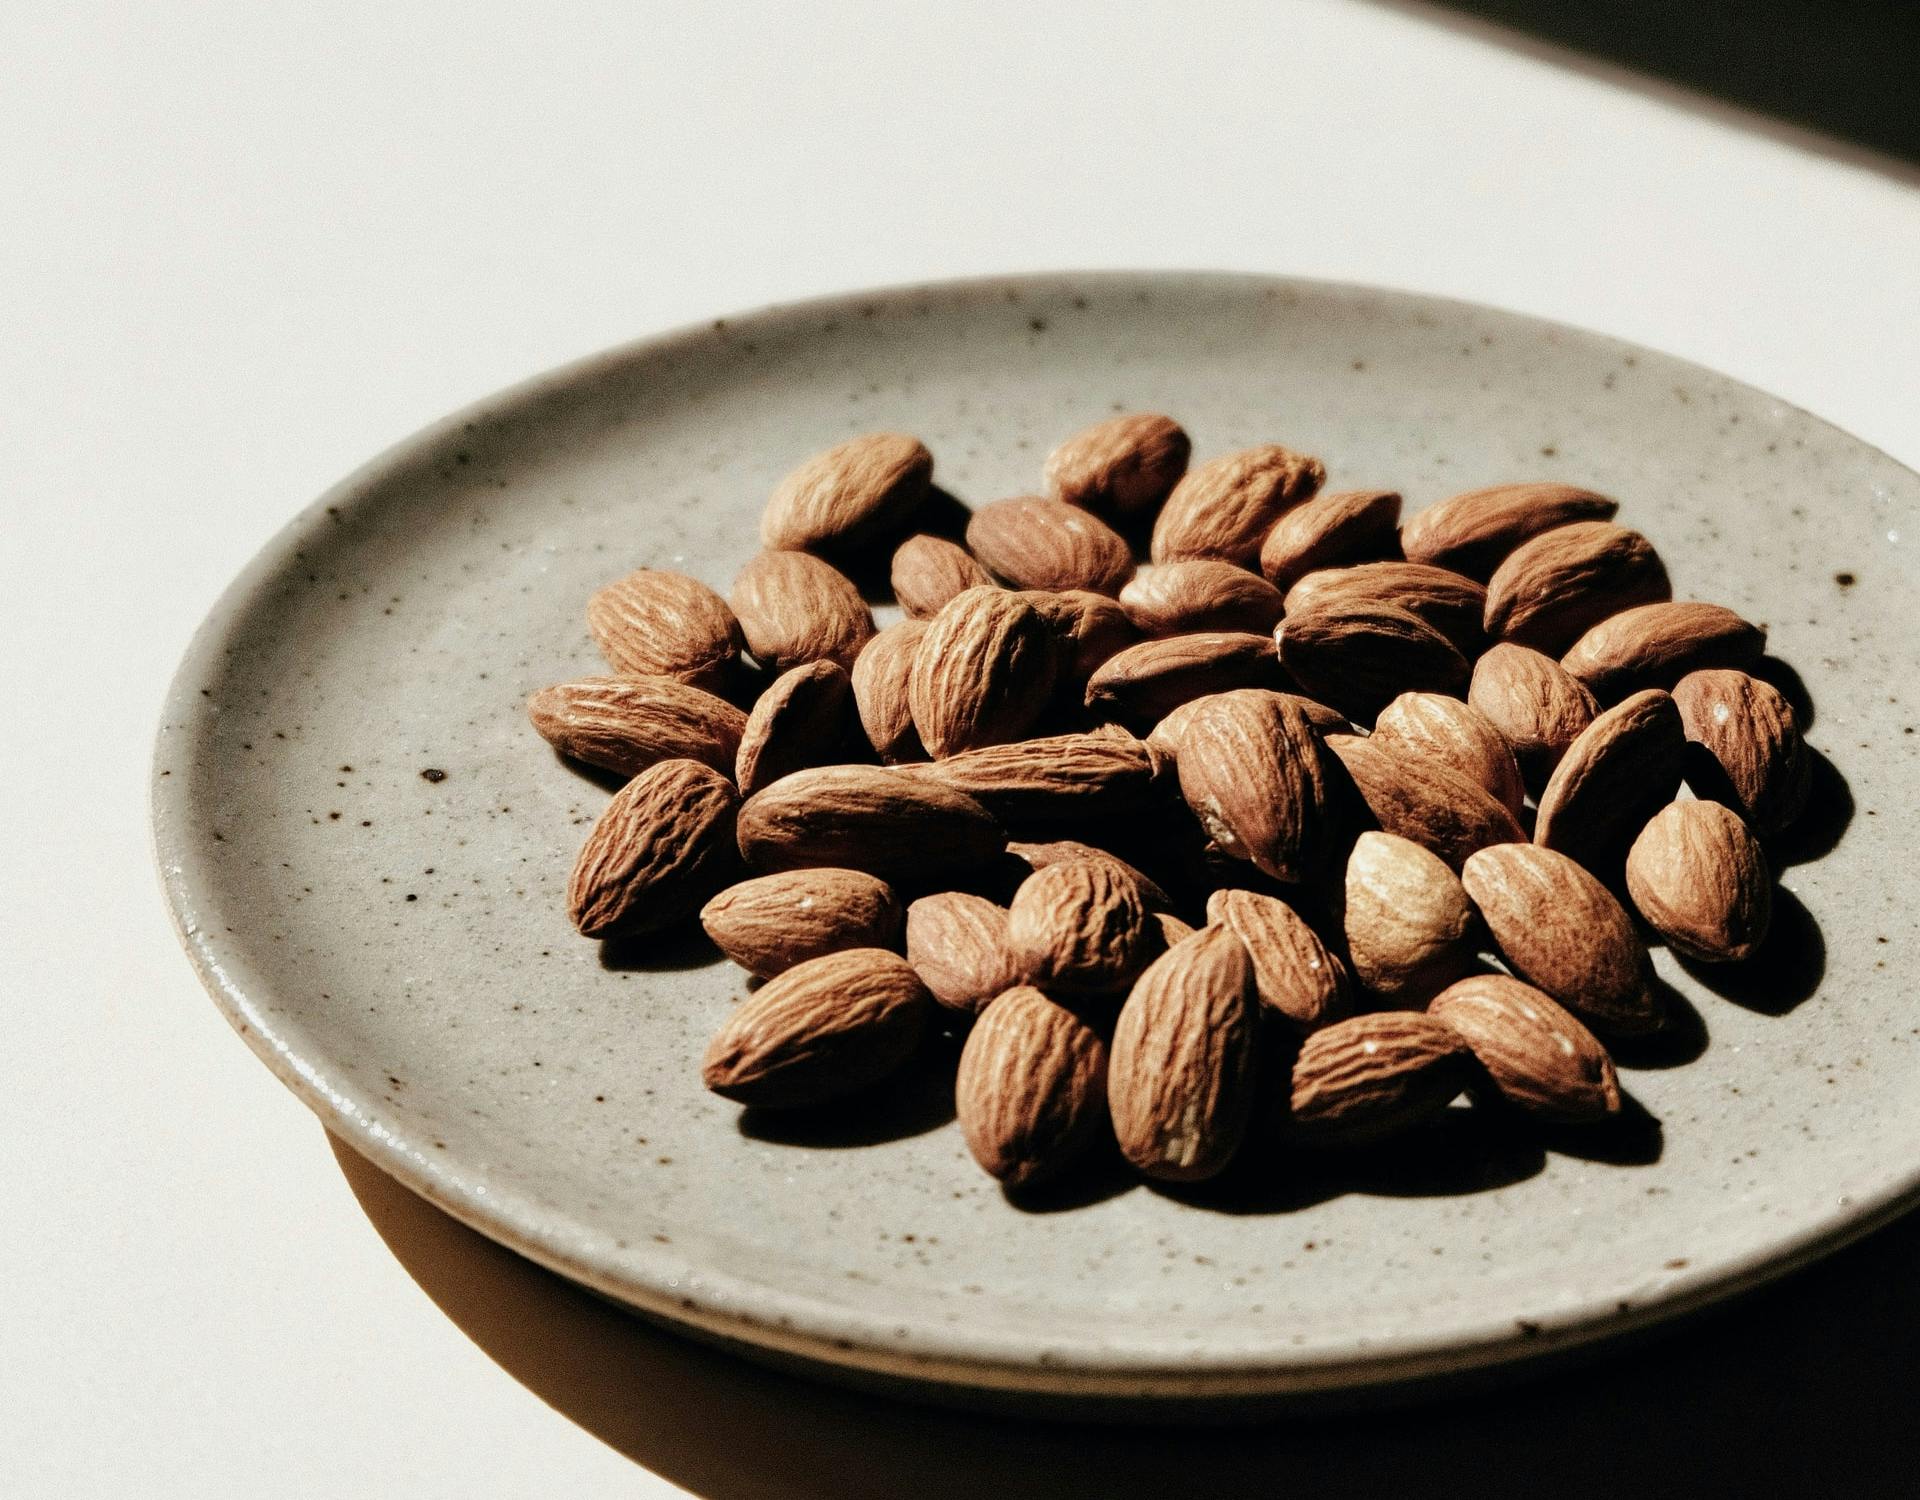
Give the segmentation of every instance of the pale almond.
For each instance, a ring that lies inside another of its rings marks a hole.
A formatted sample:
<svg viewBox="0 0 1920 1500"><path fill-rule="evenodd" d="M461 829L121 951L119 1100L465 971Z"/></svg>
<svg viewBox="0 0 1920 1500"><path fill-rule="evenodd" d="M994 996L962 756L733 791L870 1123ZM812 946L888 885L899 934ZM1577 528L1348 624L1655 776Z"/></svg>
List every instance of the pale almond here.
<svg viewBox="0 0 1920 1500"><path fill-rule="evenodd" d="M743 643L740 624L726 601L701 581L671 571L643 568L599 589L589 600L585 614L589 631L608 663L622 676L670 676L716 692L730 685Z"/></svg>
<svg viewBox="0 0 1920 1500"><path fill-rule="evenodd" d="M1524 790L1516 759L1505 737L1483 713L1457 698L1436 693L1408 692L1396 697L1377 717L1372 738L1382 747L1398 755L1428 755L1480 785L1518 817L1524 801Z"/></svg>
<svg viewBox="0 0 1920 1500"><path fill-rule="evenodd" d="M1265 579L1234 564L1208 559L1192 559L1169 563L1151 564L1139 569L1119 593L1119 600L1135 627L1148 636L1164 636L1212 630L1258 632L1270 631L1283 613L1282 595Z"/></svg>
<svg viewBox="0 0 1920 1500"><path fill-rule="evenodd" d="M1571 745L1599 712L1598 704L1586 687L1549 657L1525 647L1503 644L1493 646L1475 663L1467 701L1495 727L1511 747L1527 789L1539 793Z"/></svg>
<svg viewBox="0 0 1920 1500"><path fill-rule="evenodd" d="M966 526L967 546L988 570L1017 588L1050 591L1083 590L1115 596L1135 569L1127 542L1100 518L1078 506L1043 497L1018 497L993 502L978 509Z"/></svg>
<svg viewBox="0 0 1920 1500"><path fill-rule="evenodd" d="M527 709L534 728L563 755L629 778L663 759L692 759L724 772L732 771L747 716L725 700L673 677L650 676L629 678L595 677L547 687L529 697Z"/></svg>
<svg viewBox="0 0 1920 1500"><path fill-rule="evenodd" d="M857 547L904 526L929 494L933 459L919 439L897 433L874 433L851 439L806 460L778 483L766 507L761 522L761 542L769 549L843 550Z"/></svg>
<svg viewBox="0 0 1920 1500"><path fill-rule="evenodd" d="M977 1018L962 1050L955 1081L955 1113L969 1151L982 1168L1011 1189L1028 1188L1060 1176L1100 1140L1106 1109L1107 1047L1098 1032L1077 1014L1029 986L1003 991Z"/></svg>
<svg viewBox="0 0 1920 1500"><path fill-rule="evenodd" d="M1260 572L1282 592L1310 572L1394 556L1398 548L1397 530L1402 501L1397 492L1378 490L1355 490L1323 494L1283 514L1275 523L1262 544L1259 560Z"/></svg>
<svg viewBox="0 0 1920 1500"><path fill-rule="evenodd" d="M1426 1013L1450 1027L1466 1041L1501 1098L1525 1112L1555 1122L1586 1123L1618 1115L1622 1100L1616 1072L1607 1051L1581 1022L1538 988L1505 975L1483 974L1460 979L1431 1001Z"/></svg>
<svg viewBox="0 0 1920 1500"><path fill-rule="evenodd" d="M1594 521L1562 525L1524 542L1505 558L1488 581L1484 621L1486 635L1558 656L1593 625L1628 608L1671 599L1671 584L1664 566L1651 544L1642 534L1610 523Z"/></svg>
<svg viewBox="0 0 1920 1500"><path fill-rule="evenodd" d="M1694 800L1670 803L1654 815L1633 842L1625 864L1626 884L1636 909L1677 954L1703 962L1735 962L1751 957L1765 938L1771 918L1771 874L1763 849L1737 813L1718 802Z"/></svg>
<svg viewBox="0 0 1920 1500"><path fill-rule="evenodd" d="M813 868L764 875L728 887L708 901L698 915L707 935L726 956L757 976L769 978L809 959L853 948L898 948L904 913L891 887L873 876L851 869Z"/></svg>
<svg viewBox="0 0 1920 1500"><path fill-rule="evenodd" d="M748 718L736 753L735 782L743 797L794 771L841 760L852 730L853 708L848 672L834 660L820 660L785 672L761 694Z"/></svg>
<svg viewBox="0 0 1920 1500"><path fill-rule="evenodd" d="M1282 901L1254 891L1229 888L1215 891L1207 902L1207 920L1231 930L1248 951L1256 993L1262 1004L1296 1032L1307 1033L1345 1017L1352 1007L1346 967L1306 922Z"/></svg>
<svg viewBox="0 0 1920 1500"><path fill-rule="evenodd" d="M942 537L922 533L906 538L893 553L890 568L890 582L895 598L909 619L930 618L955 596L969 588L989 585L994 581L985 567L959 544Z"/></svg>
<svg viewBox="0 0 1920 1500"><path fill-rule="evenodd" d="M1460 494L1437 503L1414 515L1401 528L1401 545L1408 559L1443 566L1479 579L1488 578L1503 559L1524 541L1554 528L1576 522L1609 520L1618 509L1617 502L1592 491L1558 483L1520 483L1495 486Z"/></svg>
<svg viewBox="0 0 1920 1500"><path fill-rule="evenodd" d="M1565 853L1611 879L1628 843L1655 811L1670 801L1680 784L1684 754L1684 735L1680 713L1671 695L1656 688L1635 694L1597 717L1571 746L1540 796L1534 842Z"/></svg>
<svg viewBox="0 0 1920 1500"><path fill-rule="evenodd" d="M690 916L731 877L737 867L733 833L740 802L732 783L713 768L691 760L666 760L644 770L617 792L603 811L578 856L567 887L568 910L575 927L588 938L618 937L665 927Z"/></svg>
<svg viewBox="0 0 1920 1500"><path fill-rule="evenodd" d="M871 610L851 580L825 561L805 552L768 550L751 559L735 577L730 600L750 652L760 664L775 673L827 659L849 669L875 631Z"/></svg>
<svg viewBox="0 0 1920 1500"><path fill-rule="evenodd" d="M1129 517L1145 514L1160 506L1186 471L1192 447L1187 433L1168 416L1140 413L1115 416L1073 434L1050 453L1043 468L1047 492L1055 498L1108 516Z"/></svg>
<svg viewBox="0 0 1920 1500"><path fill-rule="evenodd" d="M1319 460L1277 445L1264 445L1229 454L1193 469L1174 487L1155 522L1149 551L1154 562L1167 562L1187 558L1215 558L1250 568L1256 566L1263 540L1275 521L1290 508L1309 500L1325 482L1325 467Z"/></svg>
<svg viewBox="0 0 1920 1500"><path fill-rule="evenodd" d="M1344 884L1344 925L1353 976L1389 1006L1418 1007L1473 966L1477 928L1473 907L1459 878L1432 852L1406 839L1376 831L1362 832L1349 857Z"/></svg>
<svg viewBox="0 0 1920 1500"><path fill-rule="evenodd" d="M943 786L890 768L848 765L809 769L790 774L749 798L740 808L738 828L739 849L751 867L765 872L823 865L858 869L885 879L922 885L965 874L990 864L1005 849L1005 835L996 821L973 799Z"/></svg>
<svg viewBox="0 0 1920 1500"><path fill-rule="evenodd" d="M1075 997L1109 995L1126 989L1159 949L1160 934L1135 883L1102 861L1065 861L1034 872L1018 888L1008 909L1007 944L1019 979L1052 995Z"/></svg>
<svg viewBox="0 0 1920 1500"><path fill-rule="evenodd" d="M923 896L908 907L905 926L906 956L938 1003L950 1010L977 1013L998 995L1018 982L1008 940L1008 910L983 897L958 890Z"/></svg>
<svg viewBox="0 0 1920 1500"><path fill-rule="evenodd" d="M1583 634L1562 658L1561 665L1589 688L1601 703L1612 703L1639 689L1670 688L1691 671L1715 668L1750 669L1765 651L1766 631L1719 605L1688 602L1669 602L1642 605L1608 617Z"/></svg>
<svg viewBox="0 0 1920 1500"><path fill-rule="evenodd" d="M1792 705L1773 685L1736 670L1706 670L1689 673L1672 689L1688 742L1686 779L1698 795L1724 802L1738 810L1756 833L1766 837L1783 831L1799 817L1809 801L1813 763Z"/></svg>

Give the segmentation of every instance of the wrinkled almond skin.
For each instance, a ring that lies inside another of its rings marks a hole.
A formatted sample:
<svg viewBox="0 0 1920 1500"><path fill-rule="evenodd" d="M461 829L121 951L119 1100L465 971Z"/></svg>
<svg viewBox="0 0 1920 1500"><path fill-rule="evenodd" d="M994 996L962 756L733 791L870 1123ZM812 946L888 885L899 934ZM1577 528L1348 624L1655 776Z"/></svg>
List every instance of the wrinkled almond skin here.
<svg viewBox="0 0 1920 1500"><path fill-rule="evenodd" d="M848 672L835 661L822 660L788 670L763 692L747 719L736 756L735 782L743 797L794 771L839 760L852 728L852 697Z"/></svg>
<svg viewBox="0 0 1920 1500"><path fill-rule="evenodd" d="M1157 563L1189 558L1213 558L1251 568L1257 566L1261 544L1276 520L1286 511L1312 498L1325 482L1325 467L1319 460L1276 445L1262 445L1219 457L1190 471L1171 492L1157 517L1151 538L1150 556Z"/></svg>
<svg viewBox="0 0 1920 1500"><path fill-rule="evenodd" d="M849 670L876 629L870 609L851 580L828 563L805 552L770 550L756 555L737 574L729 597L749 650L766 669L778 673L819 660L831 660Z"/></svg>
<svg viewBox="0 0 1920 1500"><path fill-rule="evenodd" d="M1765 651L1766 632L1722 606L1691 602L1668 602L1643 605L1612 615L1585 632L1562 657L1561 666L1585 684L1601 704L1615 702L1633 692L1650 688L1669 689L1690 672L1713 668L1750 669Z"/></svg>
<svg viewBox="0 0 1920 1500"><path fill-rule="evenodd" d="M1482 974L1458 980L1430 1002L1427 1014L1450 1027L1466 1041L1502 1099L1529 1114L1554 1122L1577 1124L1603 1120L1620 1112L1621 1096L1616 1073L1607 1051L1583 1024L1539 989L1504 975Z"/></svg>
<svg viewBox="0 0 1920 1500"><path fill-rule="evenodd" d="M936 780L974 798L1010 830L1027 831L1090 823L1134 812L1160 795L1156 757L1144 743L1129 736L1067 734L983 747L915 768L915 774Z"/></svg>
<svg viewBox="0 0 1920 1500"><path fill-rule="evenodd" d="M691 915L735 872L734 832L739 800L731 781L711 767L689 760L667 760L642 771L610 799L579 854L567 890L568 911L576 928L587 938L625 936L667 926Z"/></svg>
<svg viewBox="0 0 1920 1500"><path fill-rule="evenodd" d="M1082 507L1043 497L1019 497L991 502L975 511L966 528L967 546L989 571L1019 589L1050 591L1084 590L1108 596L1116 595L1135 569L1131 552L1125 540L1101 519Z"/></svg>
<svg viewBox="0 0 1920 1500"><path fill-rule="evenodd" d="M1127 878L1133 881L1149 909L1159 912L1171 911L1173 900L1161 886L1133 865L1108 851L1079 841L1063 839L1043 842L1009 842L1008 852L1036 871L1064 861L1092 860L1105 863Z"/></svg>
<svg viewBox="0 0 1920 1500"><path fill-rule="evenodd" d="M1685 776L1697 795L1726 803L1741 813L1754 832L1764 837L1785 831L1804 811L1811 789L1812 757L1805 745L1793 707L1773 685L1736 670L1702 670L1685 675L1672 690L1688 743Z"/></svg>
<svg viewBox="0 0 1920 1500"><path fill-rule="evenodd" d="M1410 518L1401 528L1401 545L1407 558L1444 567L1485 580L1512 551L1527 540L1554 528L1581 521L1607 521L1618 511L1617 502L1591 491L1559 483L1521 483L1496 486L1460 494L1431 506Z"/></svg>
<svg viewBox="0 0 1920 1500"><path fill-rule="evenodd" d="M1440 761L1481 786L1517 816L1522 808L1525 794L1517 762L1504 736L1483 714L1458 698L1434 693L1412 692L1399 695L1377 716L1372 739L1397 755L1428 755Z"/></svg>
<svg viewBox="0 0 1920 1500"><path fill-rule="evenodd" d="M1684 737L1680 713L1671 695L1656 688L1635 694L1597 717L1571 746L1540 796L1534 842L1567 854L1611 878L1628 842L1655 811L1670 801L1680 784L1684 755Z"/></svg>
<svg viewBox="0 0 1920 1500"><path fill-rule="evenodd" d="M861 650L850 672L850 683L861 725L872 748L886 762L907 762L923 760L927 757L912 719L908 688L915 656L928 627L924 620L904 620L878 631Z"/></svg>
<svg viewBox="0 0 1920 1500"><path fill-rule="evenodd" d="M1335 812L1325 750L1303 711L1287 695L1243 689L1210 696L1184 726L1177 763L1180 792L1203 829L1223 851L1286 883L1304 881L1323 867L1334 839Z"/></svg>
<svg viewBox="0 0 1920 1500"><path fill-rule="evenodd" d="M985 898L965 892L949 891L921 897L908 908L905 927L906 956L936 1001L946 1009L975 1014L1018 980L1008 940L1008 910Z"/></svg>
<svg viewBox="0 0 1920 1500"><path fill-rule="evenodd" d="M1390 834L1372 831L1361 834L1350 855L1345 877L1344 925L1353 974L1362 986L1389 1006L1418 1007L1474 966L1477 925L1473 908L1458 877L1430 850Z"/></svg>
<svg viewBox="0 0 1920 1500"><path fill-rule="evenodd" d="M812 868L757 877L726 888L707 902L698 915L706 934L725 955L757 977L769 978L809 959L853 948L898 949L903 921L902 905L889 885L870 875L850 869Z"/></svg>
<svg viewBox="0 0 1920 1500"><path fill-rule="evenodd" d="M895 597L909 619L931 618L954 597L969 588L992 585L993 579L984 566L960 545L945 538L923 533L906 538L894 552L890 566L890 582Z"/></svg>
<svg viewBox="0 0 1920 1500"><path fill-rule="evenodd" d="M1400 692L1407 689L1447 693L1463 690L1470 674L1468 663L1451 641L1425 621L1398 606L1354 603L1319 606L1285 618L1278 630L1278 650L1282 667L1307 695L1332 705L1356 721L1369 721Z"/></svg>
<svg viewBox="0 0 1920 1500"><path fill-rule="evenodd" d="M1462 882L1510 969L1598 1029L1611 1034L1638 1035L1658 1029L1664 1019L1651 988L1649 958L1623 907L1581 864L1539 845L1503 844L1481 851L1466 861Z"/></svg>
<svg viewBox="0 0 1920 1500"><path fill-rule="evenodd" d="M1067 861L1034 872L1017 890L1009 907L1007 941L1018 979L1051 995L1069 997L1103 996L1126 990L1158 950L1160 934L1136 885L1119 871L1100 861Z"/></svg>
<svg viewBox="0 0 1920 1500"><path fill-rule="evenodd" d="M1044 619L1016 595L996 588L975 588L954 597L931 622L916 651L908 682L909 707L922 744L934 758L943 758L969 749L1021 739L1045 708L1055 679L1059 645Z"/></svg>
<svg viewBox="0 0 1920 1500"><path fill-rule="evenodd" d="M1043 468L1046 488L1051 497L1109 516L1132 517L1148 513L1160 506L1185 473L1192 449L1188 434L1171 418L1156 414L1123 414L1085 428L1062 442L1048 457Z"/></svg>
<svg viewBox="0 0 1920 1500"><path fill-rule="evenodd" d="M1475 663L1467 702L1495 726L1512 749L1527 789L1538 794L1573 743L1599 713L1599 705L1587 688L1551 658L1520 645L1500 644L1492 647Z"/></svg>
<svg viewBox="0 0 1920 1500"><path fill-rule="evenodd" d="M986 1007L970 1031L960 1057L955 1085L955 1110L967 1148L981 1167L1012 1190L1030 1187L1059 1176L1100 1140L1106 1107L1107 1048L1099 1033L1077 1014L1033 988L1022 985L1003 992Z"/></svg>
<svg viewBox="0 0 1920 1500"><path fill-rule="evenodd" d="M929 493L933 463L931 454L919 440L903 434L877 433L857 437L809 458L780 481L766 506L761 523L761 543L770 550L811 549L834 551L858 547L906 524Z"/></svg>
<svg viewBox="0 0 1920 1500"><path fill-rule="evenodd" d="M1481 786L1432 757L1400 754L1356 736L1330 735L1323 741L1339 757L1379 828L1428 848L1456 871L1474 851L1496 844L1524 842L1526 835L1514 815Z"/></svg>
<svg viewBox="0 0 1920 1500"><path fill-rule="evenodd" d="M932 1010L927 991L904 958L879 949L853 949L808 960L785 971L737 1006L710 1043L703 1061L703 1080L708 1089L740 1104L766 1108L803 1108L832 1102L876 1083L906 1062L916 1049Z"/></svg>
<svg viewBox="0 0 1920 1500"><path fill-rule="evenodd" d="M1657 553L1642 534L1607 522L1577 522L1550 530L1521 544L1498 566L1488 583L1483 629L1489 638L1511 641L1557 657L1592 626L1627 608L1671 599L1671 582Z"/></svg>
<svg viewBox="0 0 1920 1500"><path fill-rule="evenodd" d="M537 731L561 754L630 778L651 765L670 759L691 759L724 772L732 771L747 718L738 708L715 695L671 677L595 677L547 687L530 696L527 715Z"/></svg>
<svg viewBox="0 0 1920 1500"><path fill-rule="evenodd" d="M1389 560L1312 571L1291 584L1283 600L1288 616L1299 615L1322 609L1391 606L1413 614L1451 641L1464 656L1476 655L1484 643L1482 623L1485 609L1485 591L1479 583L1448 570L1421 563Z"/></svg>
<svg viewBox="0 0 1920 1500"><path fill-rule="evenodd" d="M1353 1008L1346 967L1300 916L1280 900L1256 892L1229 888L1215 891L1207 902L1207 920L1231 930L1246 949L1252 966L1254 987L1260 1002L1296 1032L1307 1033L1344 1018Z"/></svg>
<svg viewBox="0 0 1920 1500"><path fill-rule="evenodd" d="M738 663L742 640L740 625L728 603L704 583L677 572L643 568L599 589L588 601L586 616L589 631L608 663L623 677L669 676L715 692L727 687Z"/></svg>
<svg viewBox="0 0 1920 1500"><path fill-rule="evenodd" d="M1440 1113L1473 1079L1473 1054L1462 1037L1440 1022L1420 1012L1390 1011L1357 1015L1312 1033L1303 1043L1293 1069L1289 1117L1293 1132L1306 1139L1344 1145L1362 1144L1388 1136Z"/></svg>
<svg viewBox="0 0 1920 1500"><path fill-rule="evenodd" d="M1077 690L1112 656L1139 641L1139 634L1116 599L1084 590L1021 590L1017 596L1036 610L1052 629L1059 644L1059 676L1061 683Z"/></svg>
<svg viewBox="0 0 1920 1500"><path fill-rule="evenodd" d="M1109 1101L1115 1134L1123 1156L1145 1175L1164 1181L1200 1181L1224 1170L1244 1134L1252 1106L1257 1015L1250 962L1241 941L1227 929L1209 927L1167 950L1135 982L1116 1025L1110 1050Z"/></svg>
<svg viewBox="0 0 1920 1500"><path fill-rule="evenodd" d="M1283 613L1282 596L1265 578L1232 564L1206 558L1146 565L1120 590L1119 600L1135 627L1146 636L1165 636L1212 630L1261 633L1271 630Z"/></svg>
<svg viewBox="0 0 1920 1500"><path fill-rule="evenodd" d="M1250 633L1209 632L1145 641L1120 651L1095 671L1088 681L1084 700L1088 708L1136 724L1152 724L1191 699L1238 688L1280 689L1286 684L1272 636Z"/></svg>
<svg viewBox="0 0 1920 1500"><path fill-rule="evenodd" d="M1398 492L1377 490L1355 490L1323 494L1281 515L1262 543L1259 561L1260 572L1282 592L1310 572L1391 557L1398 551L1397 530L1402 501Z"/></svg>
<svg viewBox="0 0 1920 1500"><path fill-rule="evenodd" d="M1735 962L1751 957L1765 939L1771 917L1772 878L1765 852L1736 812L1718 802L1693 800L1668 804L1652 817L1630 847L1625 867L1627 888L1636 909L1676 953L1703 963Z"/></svg>
<svg viewBox="0 0 1920 1500"><path fill-rule="evenodd" d="M746 799L738 815L738 840L741 854L752 868L764 872L819 866L859 869L885 880L923 885L977 870L991 863L1005 848L1005 834L984 808L967 796L892 768L847 765L800 770Z"/></svg>
<svg viewBox="0 0 1920 1500"><path fill-rule="evenodd" d="M1146 737L1146 742L1167 756L1177 759L1186 728L1201 707L1218 694L1210 694L1181 704L1159 720ZM1296 694L1275 692L1269 689L1243 688L1231 691L1247 694L1265 694L1287 700L1300 710L1317 734L1351 733L1351 724L1339 711L1310 698Z"/></svg>
<svg viewBox="0 0 1920 1500"><path fill-rule="evenodd" d="M1153 922L1159 928L1161 948L1170 948L1176 943L1194 935L1196 929L1181 918L1167 911L1155 910L1151 913Z"/></svg>

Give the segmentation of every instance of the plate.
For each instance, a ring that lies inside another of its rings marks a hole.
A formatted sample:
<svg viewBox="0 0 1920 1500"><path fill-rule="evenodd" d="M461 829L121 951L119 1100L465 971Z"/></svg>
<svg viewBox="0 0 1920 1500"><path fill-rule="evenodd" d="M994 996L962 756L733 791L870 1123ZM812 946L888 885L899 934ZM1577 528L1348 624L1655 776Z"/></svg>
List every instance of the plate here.
<svg viewBox="0 0 1920 1500"><path fill-rule="evenodd" d="M1510 313L1365 288L1255 277L1159 273L1028 277L875 292L737 317L637 343L534 380L404 441L305 510L237 579L194 640L167 705L152 789L158 856L179 932L216 1002L262 1059L359 1152L457 1217L562 1274L671 1323L771 1358L950 1399L1120 1407L1332 1396L1523 1361L1647 1325L1788 1270L1895 1214L1914 1197L1920 1152L1915 931L1905 876L1917 830L1914 602L1920 475L1784 402L1662 354ZM1067 431L1121 409L1166 409L1188 425L1200 456L1276 439L1324 456L1334 485L1399 487L1410 506L1512 477L1566 479L1613 493L1668 560L1679 596L1714 598L1770 625L1773 652L1803 677L1824 759L1819 811L1785 854L1782 940L1771 961L1736 979L1658 964L1700 1021L1623 1074L1645 1117L1601 1148L1576 1136L1518 1145L1456 1119L1393 1161L1295 1162L1246 1192L1176 1196L1116 1180L1022 1209L973 1168L938 1091L901 1094L829 1126L766 1128L699 1088L696 1058L739 990L737 973L691 939L639 957L607 955L569 930L562 895L571 859L607 792L547 754L523 717L529 691L600 667L581 620L596 585L639 564L684 569L723 589L752 549L759 506L786 467L842 436L887 427L924 436L944 487L972 502L1035 489L1046 450Z"/></svg>

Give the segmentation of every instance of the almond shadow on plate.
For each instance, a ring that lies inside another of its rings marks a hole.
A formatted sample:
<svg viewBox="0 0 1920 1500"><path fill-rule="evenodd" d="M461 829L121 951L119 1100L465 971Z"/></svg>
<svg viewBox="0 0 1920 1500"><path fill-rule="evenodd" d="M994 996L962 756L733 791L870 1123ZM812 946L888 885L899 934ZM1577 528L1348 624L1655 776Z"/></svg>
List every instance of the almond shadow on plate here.
<svg viewBox="0 0 1920 1500"><path fill-rule="evenodd" d="M1809 747L1811 762L1811 784L1806 808L1787 830L1762 842L1777 875L1790 866L1812 862L1835 850L1858 811L1848 781L1826 755Z"/></svg>
<svg viewBox="0 0 1920 1500"><path fill-rule="evenodd" d="M793 1109L746 1108L740 1111L736 1125L741 1135L757 1141L814 1150L859 1148L914 1137L942 1128L953 1120L957 1045L943 1036L934 1038L911 1063L874 1086L844 1100L813 1108Z"/></svg>
<svg viewBox="0 0 1920 1500"><path fill-rule="evenodd" d="M1773 889L1772 924L1759 949L1748 959L1734 963L1714 964L1679 958L1680 966L1698 983L1720 997L1766 1016L1785 1015L1815 994L1826 972L1827 952L1820 925L1797 895L1782 885Z"/></svg>

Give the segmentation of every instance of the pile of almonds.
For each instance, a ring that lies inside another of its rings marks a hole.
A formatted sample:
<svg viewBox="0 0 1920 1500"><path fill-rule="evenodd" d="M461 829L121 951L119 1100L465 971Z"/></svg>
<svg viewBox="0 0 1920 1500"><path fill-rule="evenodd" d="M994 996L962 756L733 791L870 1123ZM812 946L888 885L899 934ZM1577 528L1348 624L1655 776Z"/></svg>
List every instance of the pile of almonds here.
<svg viewBox="0 0 1920 1500"><path fill-rule="evenodd" d="M1045 495L999 500L970 513L963 542L915 525L941 512L926 446L893 433L854 438L803 463L776 488L729 599L689 576L643 568L593 595L586 623L614 672L535 693L531 720L561 753L624 777L572 870L569 912L584 936L622 939L698 918L717 947L764 983L724 1019L703 1061L707 1087L754 1108L806 1108L849 1098L907 1065L942 1014L966 1033L955 1086L958 1120L975 1159L1012 1188L1044 1181L1109 1142L1147 1177L1189 1182L1219 1174L1254 1129L1297 1143L1371 1142L1448 1108L1457 1098L1555 1122L1602 1121L1622 1108L1607 1039L1648 1034L1665 1022L1642 931L1694 962L1749 958L1768 929L1772 880L1760 840L1786 829L1808 801L1810 759L1787 699L1755 675L1765 631L1718 605L1672 601L1667 570L1644 536L1612 523L1615 501L1562 483L1513 484L1456 495L1401 523L1399 495L1378 489L1324 493L1321 461L1273 444L1189 465L1189 436L1166 416L1127 414L1069 437L1045 461ZM879 630L857 579L883 566L905 619Z"/></svg>

